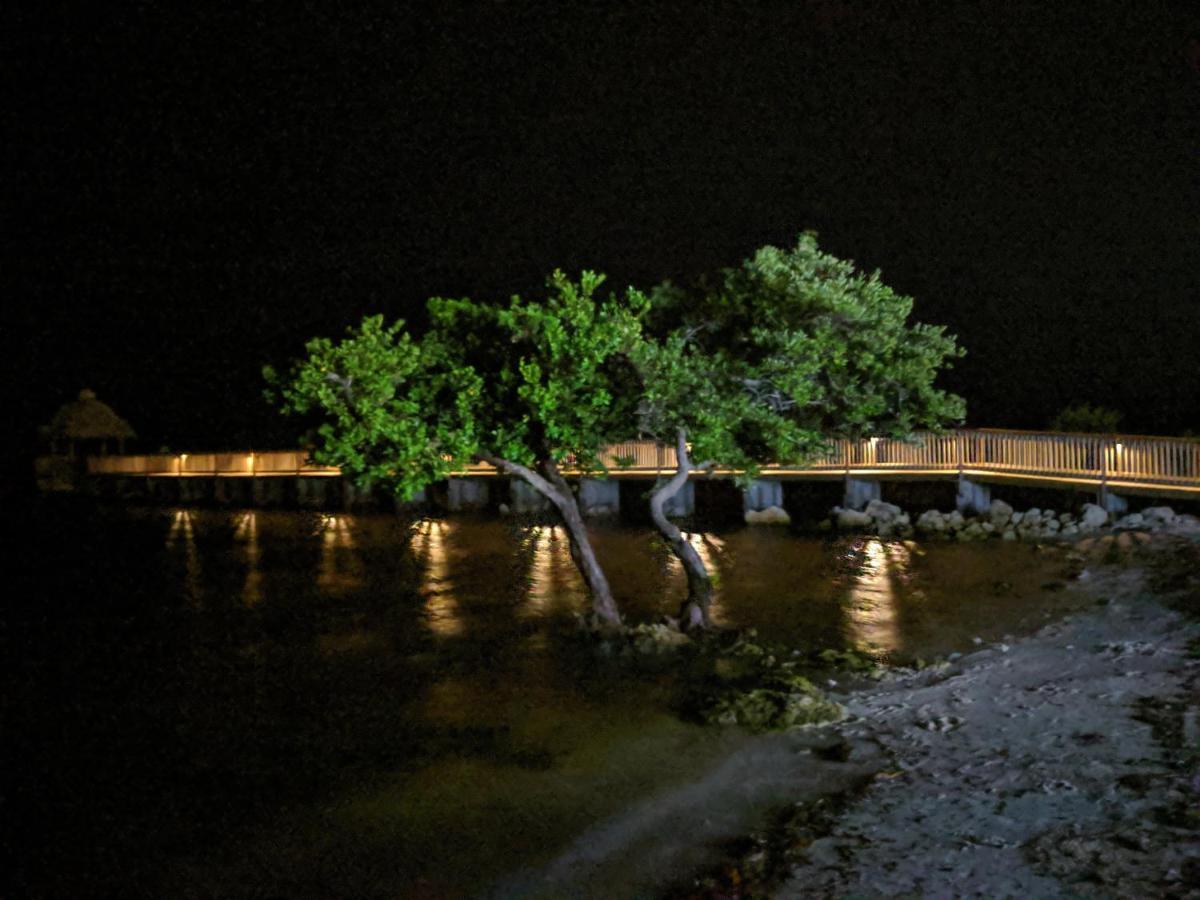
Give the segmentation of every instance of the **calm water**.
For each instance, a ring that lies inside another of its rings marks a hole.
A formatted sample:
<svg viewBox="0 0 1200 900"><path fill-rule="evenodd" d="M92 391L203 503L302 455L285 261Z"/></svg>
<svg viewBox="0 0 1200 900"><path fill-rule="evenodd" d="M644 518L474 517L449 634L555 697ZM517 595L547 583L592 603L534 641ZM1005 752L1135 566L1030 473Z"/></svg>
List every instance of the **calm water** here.
<svg viewBox="0 0 1200 900"><path fill-rule="evenodd" d="M478 891L513 868L551 859L576 833L638 799L703 771L748 739L737 732L705 730L681 721L671 710L675 682L670 672L629 675L597 664L570 639L573 615L587 604L561 528L463 517L405 523L392 516L209 510L104 511L81 507L35 509L11 565L14 590L5 608L2 651L16 666L3 694L7 896L444 896ZM720 579L715 618L794 646L854 646L903 658L942 654L1036 626L1064 606L1064 594L1043 588L1061 574L1061 557L1020 545L921 545L860 539L815 540L770 527L691 536ZM646 620L676 610L685 584L677 564L647 529L597 526L595 544L627 619Z"/></svg>

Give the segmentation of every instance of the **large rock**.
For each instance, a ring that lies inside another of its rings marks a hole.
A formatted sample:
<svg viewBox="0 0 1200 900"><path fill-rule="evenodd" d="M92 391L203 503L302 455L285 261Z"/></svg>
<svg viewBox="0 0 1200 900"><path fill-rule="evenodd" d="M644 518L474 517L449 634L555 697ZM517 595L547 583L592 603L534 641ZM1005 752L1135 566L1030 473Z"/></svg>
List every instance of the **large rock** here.
<svg viewBox="0 0 1200 900"><path fill-rule="evenodd" d="M1102 507L1092 503L1088 503L1083 506L1079 522L1081 530L1094 530L1103 526L1108 523L1109 513Z"/></svg>
<svg viewBox="0 0 1200 900"><path fill-rule="evenodd" d="M945 531L947 526L943 514L937 510L929 509L919 515L916 524L916 528L921 531L926 532L941 532Z"/></svg>
<svg viewBox="0 0 1200 900"><path fill-rule="evenodd" d="M792 517L782 508L777 506L770 506L760 511L750 510L745 513L746 524L781 525L789 525Z"/></svg>
<svg viewBox="0 0 1200 900"><path fill-rule="evenodd" d="M1145 519L1142 513L1130 513L1114 523L1114 528L1125 529L1137 529L1145 526Z"/></svg>
<svg viewBox="0 0 1200 900"><path fill-rule="evenodd" d="M886 502L879 499L872 499L866 506L864 511L868 516L881 522L890 522L900 516L903 513L900 507Z"/></svg>
<svg viewBox="0 0 1200 900"><path fill-rule="evenodd" d="M988 509L988 518L991 524L997 528L1001 528L1010 521L1014 511L1012 506L999 499L993 499Z"/></svg>
<svg viewBox="0 0 1200 900"><path fill-rule="evenodd" d="M1165 506L1155 506L1146 508L1142 510L1142 515L1146 522L1151 525L1170 525L1175 523L1178 518L1178 516L1171 507Z"/></svg>
<svg viewBox="0 0 1200 900"><path fill-rule="evenodd" d="M946 527L952 530L957 530L962 528L965 522L963 515L959 511L955 510L945 517Z"/></svg>
<svg viewBox="0 0 1200 900"><path fill-rule="evenodd" d="M837 527L841 530L857 530L869 528L872 523L871 517L864 512L847 509L838 509L836 512L836 519Z"/></svg>

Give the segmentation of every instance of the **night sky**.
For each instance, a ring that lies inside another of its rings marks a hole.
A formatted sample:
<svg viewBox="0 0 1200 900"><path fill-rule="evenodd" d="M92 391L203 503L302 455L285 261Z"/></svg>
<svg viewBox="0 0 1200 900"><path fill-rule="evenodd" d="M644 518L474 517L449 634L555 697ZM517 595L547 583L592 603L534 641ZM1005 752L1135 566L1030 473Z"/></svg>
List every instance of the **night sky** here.
<svg viewBox="0 0 1200 900"><path fill-rule="evenodd" d="M297 437L262 401L261 365L286 362L314 334L335 334L370 311L419 319L424 298L435 294L498 298L536 291L551 268L603 270L615 286L689 280L814 228L826 249L856 261L915 298L918 319L948 325L970 353L944 381L967 397L970 425L1041 427L1066 403L1085 400L1121 409L1128 430L1173 434L1200 424L1200 3L1144 0L1126 3L864 3L802 0L786 3L438 4L419 14L398 3L358 17L334 11L341 4L190 4L5 4L0 64L4 71L3 312L10 414L21 447L61 403L88 385L137 427L147 449L285 447Z"/></svg>

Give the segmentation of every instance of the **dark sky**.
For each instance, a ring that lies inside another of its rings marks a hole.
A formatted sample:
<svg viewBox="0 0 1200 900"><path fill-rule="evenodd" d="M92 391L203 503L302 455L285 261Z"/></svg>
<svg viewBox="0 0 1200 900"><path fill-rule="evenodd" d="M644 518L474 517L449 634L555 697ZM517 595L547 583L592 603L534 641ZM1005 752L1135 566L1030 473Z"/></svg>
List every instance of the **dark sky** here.
<svg viewBox="0 0 1200 900"><path fill-rule="evenodd" d="M1127 3L856 3L845 0L779 3L487 3L414 12L402 3L356 17L326 5L204 4L8 4L3 14L3 301L11 407L23 435L83 386L92 386L157 447L269 446L293 439L261 400L260 366L297 355L308 336L338 332L368 311L412 316L432 293L498 297L534 291L552 267L603 269L617 285L693 278L812 227L828 250L854 259L915 298L919 319L948 324L971 354L946 381L968 398L970 424L1038 428L1069 401L1117 406L1132 430L1162 433L1200 427L1200 19L1197 3L1139 0Z"/></svg>

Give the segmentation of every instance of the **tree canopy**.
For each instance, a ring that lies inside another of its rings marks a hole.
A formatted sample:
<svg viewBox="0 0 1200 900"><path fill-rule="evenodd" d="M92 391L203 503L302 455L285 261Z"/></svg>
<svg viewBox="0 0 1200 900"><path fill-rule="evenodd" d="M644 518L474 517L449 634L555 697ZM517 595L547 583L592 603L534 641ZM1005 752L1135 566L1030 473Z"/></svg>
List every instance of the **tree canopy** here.
<svg viewBox="0 0 1200 900"><path fill-rule="evenodd" d="M643 385L640 424L646 433L676 447L677 473L651 495L651 517L688 572L689 594L680 615L690 625L706 623L711 581L700 557L663 513L664 503L686 483L689 469L717 465L741 470L748 480L766 462L799 464L825 448L831 438L879 435L904 438L921 428L937 428L962 420L964 401L934 386L937 373L962 353L941 327L907 323L914 302L883 283L879 273L860 273L852 263L820 251L814 234L804 233L790 250L764 246L739 267L722 271L715 288L692 294L665 283L652 292L652 339L639 343L635 355Z"/></svg>
<svg viewBox="0 0 1200 900"><path fill-rule="evenodd" d="M641 339L641 318L649 303L636 289L602 299L596 295L605 277L585 271L576 283L557 270L548 280L546 297L531 302L515 296L505 305L437 297L428 302L430 327L416 338L399 322L389 325L379 316L369 317L338 342L316 337L286 378L267 371L284 411L318 418L313 455L318 462L339 466L357 480L386 484L405 497L477 460L488 461L504 472L524 480L553 503L567 526L573 557L592 593L594 610L607 623L619 620L609 587L591 549L574 494L559 470L565 461L586 470L599 467L602 447L629 435L637 403L636 376L627 356Z"/></svg>
<svg viewBox="0 0 1200 900"><path fill-rule="evenodd" d="M638 359L644 382L643 430L671 444L679 428L686 428L692 458L753 471L763 462L800 462L826 446L831 437L899 436L960 421L965 411L962 399L935 386L936 375L962 352L942 327L908 323L913 301L884 284L879 273L860 273L852 263L820 251L814 234L804 233L790 250L764 246L738 267L722 271L717 286L695 293L665 283L652 292L651 327L657 339L641 344Z"/></svg>
<svg viewBox="0 0 1200 900"><path fill-rule="evenodd" d="M494 304L436 297L428 302L429 327L419 336L378 316L366 318L339 342L316 337L286 377L267 371L283 410L316 419L313 457L365 482L388 484L404 498L480 459L527 483L553 503L567 526L572 554L592 593L594 612L607 623L619 622L615 603L589 541L574 493L560 471L564 464L585 472L603 469L602 449L641 433L676 447L677 473L651 494L651 517L683 562L689 578L689 603L706 613L711 582L698 555L663 513L664 503L686 482L694 463L740 469L750 478L766 462L799 463L823 449L831 437L902 436L962 419L963 401L933 385L939 371L961 352L940 327L908 323L913 301L884 284L878 272L867 274L819 249L814 235L805 233L790 250L764 246L740 266L723 271L713 288L688 293L667 283L647 296L633 288L601 298L602 275L585 271L576 282L557 270L548 278L545 297Z"/></svg>
<svg viewBox="0 0 1200 900"><path fill-rule="evenodd" d="M272 397L286 412L315 419L313 457L320 463L341 466L351 477L389 486L404 498L476 460L502 460L528 467L571 460L586 468L600 467L601 448L628 435L637 405L635 375L624 354L640 340L640 319L649 301L635 290L601 299L596 296L605 276L585 271L576 283L557 270L548 280L548 296L532 302L515 296L506 304L486 304L467 299L432 298L428 302L430 327L418 337L410 333L402 320L387 325L381 316L369 316L337 342L322 336L307 342L305 355L286 376L266 369Z"/></svg>

